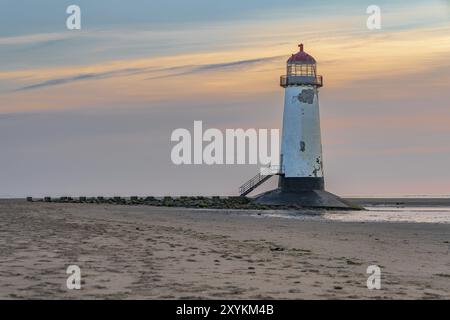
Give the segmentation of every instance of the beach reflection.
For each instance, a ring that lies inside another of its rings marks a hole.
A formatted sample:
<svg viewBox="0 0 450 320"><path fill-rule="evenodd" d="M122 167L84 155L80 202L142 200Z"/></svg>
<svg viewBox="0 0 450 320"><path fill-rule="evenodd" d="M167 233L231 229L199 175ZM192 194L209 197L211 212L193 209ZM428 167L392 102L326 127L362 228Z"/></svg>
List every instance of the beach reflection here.
<svg viewBox="0 0 450 320"><path fill-rule="evenodd" d="M346 222L400 222L423 223L450 223L450 207L396 207L379 206L375 207L366 207L366 211L326 211L304 210L300 211L274 210L270 210L263 213L259 213L254 216L261 217L269 217L284 218L300 220L328 220Z"/></svg>
<svg viewBox="0 0 450 320"><path fill-rule="evenodd" d="M359 222L363 221L372 222L409 222L432 223L450 223L450 207L373 207L366 207L366 211L336 212L328 213L324 215L324 219L343 221L355 221Z"/></svg>

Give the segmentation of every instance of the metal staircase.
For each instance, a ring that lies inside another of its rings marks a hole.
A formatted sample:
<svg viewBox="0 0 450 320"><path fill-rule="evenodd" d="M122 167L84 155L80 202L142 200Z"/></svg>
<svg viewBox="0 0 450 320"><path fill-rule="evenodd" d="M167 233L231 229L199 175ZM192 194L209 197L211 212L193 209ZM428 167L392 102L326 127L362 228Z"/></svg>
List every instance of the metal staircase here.
<svg viewBox="0 0 450 320"><path fill-rule="evenodd" d="M239 192L240 196L245 196L252 192L254 190L272 177L272 176L281 174L281 171L279 166L273 166L269 167L261 168L259 173L255 176L242 185L239 189Z"/></svg>

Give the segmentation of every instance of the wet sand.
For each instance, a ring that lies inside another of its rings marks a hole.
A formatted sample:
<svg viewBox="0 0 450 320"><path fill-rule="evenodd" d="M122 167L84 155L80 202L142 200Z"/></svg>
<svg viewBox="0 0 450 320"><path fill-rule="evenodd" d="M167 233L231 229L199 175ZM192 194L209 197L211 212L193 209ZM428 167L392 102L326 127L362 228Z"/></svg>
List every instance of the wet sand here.
<svg viewBox="0 0 450 320"><path fill-rule="evenodd" d="M181 299L239 299L243 298L258 299L450 299L450 224L414 223L355 222L267 217L263 210L258 217L238 211L85 204L32 203L15 200L0 200L0 298L15 299ZM66 268L70 265L79 265L82 275L82 290L68 290L66 286ZM381 290L368 290L366 268L370 265L378 265L381 269Z"/></svg>

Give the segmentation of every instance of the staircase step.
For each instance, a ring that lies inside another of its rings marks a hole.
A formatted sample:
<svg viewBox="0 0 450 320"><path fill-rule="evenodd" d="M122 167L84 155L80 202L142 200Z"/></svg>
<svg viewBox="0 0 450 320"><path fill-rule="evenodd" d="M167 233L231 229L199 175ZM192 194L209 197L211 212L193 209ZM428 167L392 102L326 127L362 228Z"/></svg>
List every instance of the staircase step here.
<svg viewBox="0 0 450 320"><path fill-rule="evenodd" d="M240 187L239 192L241 196L245 196L252 192L254 190L259 186L268 180L274 175L272 174L266 175L258 174L244 184Z"/></svg>

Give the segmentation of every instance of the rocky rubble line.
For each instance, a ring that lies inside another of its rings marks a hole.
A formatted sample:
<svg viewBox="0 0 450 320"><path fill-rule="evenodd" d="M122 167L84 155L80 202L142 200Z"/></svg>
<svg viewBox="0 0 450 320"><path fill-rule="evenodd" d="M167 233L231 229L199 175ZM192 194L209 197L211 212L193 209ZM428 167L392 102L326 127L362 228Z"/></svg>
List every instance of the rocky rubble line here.
<svg viewBox="0 0 450 320"><path fill-rule="evenodd" d="M34 199L28 196L27 201L32 202L65 203L78 203L101 204L130 205L146 205L151 206L174 207L196 208L215 209L254 209L258 210L281 209L298 209L298 206L273 206L254 203L251 198L235 196L225 197L214 196L210 197L196 196L190 197L186 196L176 197L151 197L141 197L134 196L130 197L63 197L55 198L47 197L40 199Z"/></svg>

